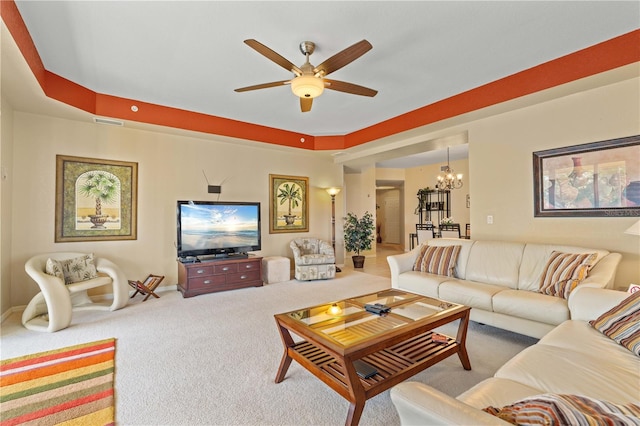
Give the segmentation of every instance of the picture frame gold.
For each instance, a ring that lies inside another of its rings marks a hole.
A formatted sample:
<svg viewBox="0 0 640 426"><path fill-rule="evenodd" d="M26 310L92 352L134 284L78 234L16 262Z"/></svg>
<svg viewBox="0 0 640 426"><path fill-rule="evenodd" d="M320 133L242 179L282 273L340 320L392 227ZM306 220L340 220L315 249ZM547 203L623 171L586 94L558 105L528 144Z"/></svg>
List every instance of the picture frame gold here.
<svg viewBox="0 0 640 426"><path fill-rule="evenodd" d="M640 135L627 137L541 151L533 152L534 190L534 217L635 217L640 216L640 147Z"/></svg>
<svg viewBox="0 0 640 426"><path fill-rule="evenodd" d="M55 242L133 240L137 239L137 197L138 163L123 161L98 159L63 155L56 155L56 175Z"/></svg>
<svg viewBox="0 0 640 426"><path fill-rule="evenodd" d="M309 228L309 191L308 177L269 174L270 191L269 212L269 233L283 233L308 232Z"/></svg>

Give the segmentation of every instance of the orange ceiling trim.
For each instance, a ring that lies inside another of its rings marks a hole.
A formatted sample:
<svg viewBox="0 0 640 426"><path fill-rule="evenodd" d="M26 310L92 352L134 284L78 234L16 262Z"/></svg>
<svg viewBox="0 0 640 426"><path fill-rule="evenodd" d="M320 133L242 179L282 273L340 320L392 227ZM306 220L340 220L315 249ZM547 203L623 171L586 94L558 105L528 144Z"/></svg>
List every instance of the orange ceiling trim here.
<svg viewBox="0 0 640 426"><path fill-rule="evenodd" d="M49 71L45 71L44 85L42 87L46 95L49 97L91 113L96 114L96 102L97 94L94 92L80 85L62 77Z"/></svg>
<svg viewBox="0 0 640 426"><path fill-rule="evenodd" d="M331 136L315 136L315 150L331 150L342 149L345 145L345 136L341 135L335 135Z"/></svg>
<svg viewBox="0 0 640 426"><path fill-rule="evenodd" d="M157 125L224 136L299 148L314 149L312 136L287 131L279 129L190 111L103 94L97 94L95 114L107 117L111 117ZM305 138L305 146L301 146L300 139ZM136 112L132 111L132 106L138 107Z"/></svg>
<svg viewBox="0 0 640 426"><path fill-rule="evenodd" d="M495 81L382 122L361 130L346 135L345 148L356 146L367 142L440 121L547 89L576 80L640 61L640 29L631 32L584 49Z"/></svg>
<svg viewBox="0 0 640 426"><path fill-rule="evenodd" d="M45 81L45 69L39 54L14 1L10 1L0 0L0 15L20 50L27 63L38 82L44 89Z"/></svg>

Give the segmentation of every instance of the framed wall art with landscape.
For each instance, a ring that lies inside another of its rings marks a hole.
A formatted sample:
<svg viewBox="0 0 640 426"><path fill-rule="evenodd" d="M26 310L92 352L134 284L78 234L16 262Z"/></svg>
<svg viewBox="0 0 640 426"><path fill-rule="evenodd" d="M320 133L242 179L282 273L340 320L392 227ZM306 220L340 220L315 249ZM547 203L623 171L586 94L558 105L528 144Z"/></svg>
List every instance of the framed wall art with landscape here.
<svg viewBox="0 0 640 426"><path fill-rule="evenodd" d="M534 216L539 217L618 217L640 216L640 135L536 152L533 153L534 187Z"/></svg>
<svg viewBox="0 0 640 426"><path fill-rule="evenodd" d="M56 199L55 222L55 242L99 241L104 240L137 240L137 175L138 163L58 155L56 155Z"/></svg>
<svg viewBox="0 0 640 426"><path fill-rule="evenodd" d="M277 175L269 174L270 186L270 191L269 214L270 219L269 228L269 233L308 232L309 228L308 220L309 216L308 177L302 177Z"/></svg>

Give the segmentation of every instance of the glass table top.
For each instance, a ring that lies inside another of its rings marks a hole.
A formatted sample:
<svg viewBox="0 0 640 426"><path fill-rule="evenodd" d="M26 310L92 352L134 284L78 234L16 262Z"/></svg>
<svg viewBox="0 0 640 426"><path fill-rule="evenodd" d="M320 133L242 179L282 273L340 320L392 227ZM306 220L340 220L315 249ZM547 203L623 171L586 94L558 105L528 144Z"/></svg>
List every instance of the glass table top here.
<svg viewBox="0 0 640 426"><path fill-rule="evenodd" d="M383 334L388 331L420 321L435 318L438 314L450 312L464 306L397 290L392 289L379 292L294 311L282 314L305 326L308 331L347 347ZM390 307L390 312L385 315L379 315L367 312L364 305L378 303Z"/></svg>

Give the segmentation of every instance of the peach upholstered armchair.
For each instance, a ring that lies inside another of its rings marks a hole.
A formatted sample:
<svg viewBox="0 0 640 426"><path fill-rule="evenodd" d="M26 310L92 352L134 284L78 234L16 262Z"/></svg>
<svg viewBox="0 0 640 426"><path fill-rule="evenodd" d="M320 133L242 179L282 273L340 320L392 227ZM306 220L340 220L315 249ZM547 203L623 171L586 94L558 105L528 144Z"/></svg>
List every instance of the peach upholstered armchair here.
<svg viewBox="0 0 640 426"><path fill-rule="evenodd" d="M291 241L290 246L294 254L295 272L295 279L305 281L325 279L330 279L335 277L336 270L335 263L335 253L330 243L316 238L299 238Z"/></svg>
<svg viewBox="0 0 640 426"><path fill-rule="evenodd" d="M129 289L128 281L119 267L107 259L99 257L93 258L93 254L65 252L36 255L25 262L25 271L38 285L41 291L33 297L24 311L22 317L22 325L31 330L53 332L66 328L70 325L72 317L72 311L93 309L114 311L127 305ZM112 286L113 300L105 303L93 303L86 290L101 286Z"/></svg>

